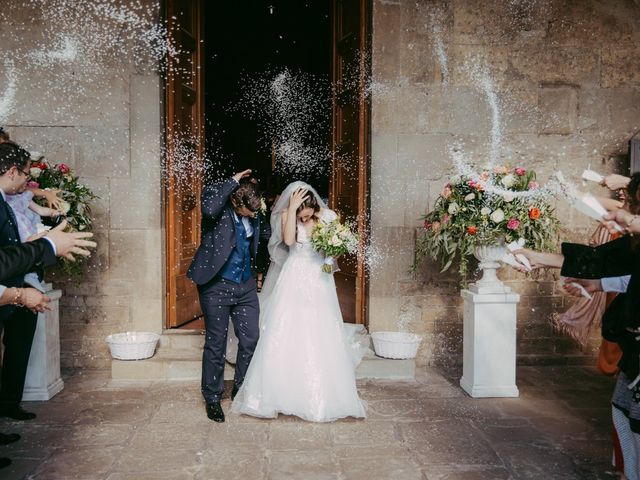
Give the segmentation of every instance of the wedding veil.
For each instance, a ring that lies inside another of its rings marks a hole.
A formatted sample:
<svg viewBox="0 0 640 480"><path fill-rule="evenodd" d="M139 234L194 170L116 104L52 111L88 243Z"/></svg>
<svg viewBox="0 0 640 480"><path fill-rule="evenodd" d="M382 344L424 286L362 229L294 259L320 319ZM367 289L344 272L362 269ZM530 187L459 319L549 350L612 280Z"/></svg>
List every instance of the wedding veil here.
<svg viewBox="0 0 640 480"><path fill-rule="evenodd" d="M300 188L308 189L308 195L313 195L316 199L321 209L328 210L328 207L314 188L302 181L295 181L288 185L282 193L272 209L270 222L271 228L271 236L268 245L268 249L271 261L261 295L261 302L264 304L272 292L276 284L283 265L289 253L289 247L284 243L282 229L282 215L288 208L289 204L289 200L294 191Z"/></svg>

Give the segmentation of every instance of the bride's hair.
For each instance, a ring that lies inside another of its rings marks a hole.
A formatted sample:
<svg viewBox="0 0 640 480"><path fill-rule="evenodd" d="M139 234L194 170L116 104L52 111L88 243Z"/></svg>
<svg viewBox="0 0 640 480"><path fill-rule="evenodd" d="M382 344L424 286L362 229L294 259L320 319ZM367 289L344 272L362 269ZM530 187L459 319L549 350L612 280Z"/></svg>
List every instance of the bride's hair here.
<svg viewBox="0 0 640 480"><path fill-rule="evenodd" d="M296 215L298 214L306 208L312 208L314 212L313 216L317 218L317 214L318 214L321 208L319 203L317 199L313 194L309 193L308 198L298 207L296 211Z"/></svg>

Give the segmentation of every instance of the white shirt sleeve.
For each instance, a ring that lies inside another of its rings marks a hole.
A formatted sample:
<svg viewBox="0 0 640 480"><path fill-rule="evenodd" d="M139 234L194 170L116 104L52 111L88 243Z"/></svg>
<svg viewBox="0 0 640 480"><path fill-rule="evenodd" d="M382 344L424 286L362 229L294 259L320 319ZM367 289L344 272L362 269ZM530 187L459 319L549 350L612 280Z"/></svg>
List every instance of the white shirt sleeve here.
<svg viewBox="0 0 640 480"><path fill-rule="evenodd" d="M630 279L630 275L625 276L617 277L610 277L602 278L601 281L602 288L604 292L616 292L623 293L627 291L628 284Z"/></svg>
<svg viewBox="0 0 640 480"><path fill-rule="evenodd" d="M49 238L46 236L42 237L49 242L52 247L54 255L58 256L57 255L57 251L55 243Z"/></svg>
<svg viewBox="0 0 640 480"><path fill-rule="evenodd" d="M0 285L0 296L2 296L6 290L7 288L6 286L2 285Z"/></svg>

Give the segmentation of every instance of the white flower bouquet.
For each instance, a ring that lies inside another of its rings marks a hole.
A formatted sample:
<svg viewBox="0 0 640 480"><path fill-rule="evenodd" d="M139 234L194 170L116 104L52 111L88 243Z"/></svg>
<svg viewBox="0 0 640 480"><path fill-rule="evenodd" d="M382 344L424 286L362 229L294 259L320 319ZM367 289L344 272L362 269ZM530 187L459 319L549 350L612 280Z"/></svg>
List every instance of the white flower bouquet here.
<svg viewBox="0 0 640 480"><path fill-rule="evenodd" d="M349 253L353 253L357 251L358 243L358 235L353 232L349 223L341 224L338 218L328 223L320 222L312 229L311 240L314 249L325 256L325 260L322 269L323 272L332 273L334 265L334 258Z"/></svg>

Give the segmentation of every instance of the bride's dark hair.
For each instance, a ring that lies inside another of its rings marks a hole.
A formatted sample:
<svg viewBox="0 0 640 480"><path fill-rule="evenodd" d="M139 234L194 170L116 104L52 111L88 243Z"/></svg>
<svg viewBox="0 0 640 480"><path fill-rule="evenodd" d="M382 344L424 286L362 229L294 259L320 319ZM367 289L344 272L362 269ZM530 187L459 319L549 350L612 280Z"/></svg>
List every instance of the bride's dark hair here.
<svg viewBox="0 0 640 480"><path fill-rule="evenodd" d="M306 200L298 207L296 211L296 215L306 208L312 208L315 213L313 215L317 217L317 215L320 210L320 205L315 196L312 192L309 192L307 196L308 196L307 200Z"/></svg>

